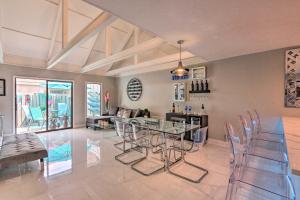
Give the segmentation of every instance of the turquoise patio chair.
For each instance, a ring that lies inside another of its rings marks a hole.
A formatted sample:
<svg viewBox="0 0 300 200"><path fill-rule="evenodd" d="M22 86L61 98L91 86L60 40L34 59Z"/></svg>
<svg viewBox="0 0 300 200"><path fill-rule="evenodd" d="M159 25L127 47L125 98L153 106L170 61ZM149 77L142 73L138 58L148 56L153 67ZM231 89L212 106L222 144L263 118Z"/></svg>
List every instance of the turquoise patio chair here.
<svg viewBox="0 0 300 200"><path fill-rule="evenodd" d="M29 108L30 107L26 105L22 105L22 108L25 115L25 119L22 121L21 126L23 126L28 127L29 130L29 127L29 126L32 119L31 114Z"/></svg>
<svg viewBox="0 0 300 200"><path fill-rule="evenodd" d="M58 109L58 117L60 124L59 122L59 127L60 125L67 126L68 126L70 118L70 114L71 115L69 110L68 105L67 103L58 103L57 107Z"/></svg>
<svg viewBox="0 0 300 200"><path fill-rule="evenodd" d="M58 103L58 117L60 118L68 115L68 105L65 103Z"/></svg>
<svg viewBox="0 0 300 200"><path fill-rule="evenodd" d="M32 122L30 123L38 123L39 125L39 126L43 127L45 124L45 120L44 116L40 107L30 107L29 109L31 114ZM43 125L40 125L41 124Z"/></svg>

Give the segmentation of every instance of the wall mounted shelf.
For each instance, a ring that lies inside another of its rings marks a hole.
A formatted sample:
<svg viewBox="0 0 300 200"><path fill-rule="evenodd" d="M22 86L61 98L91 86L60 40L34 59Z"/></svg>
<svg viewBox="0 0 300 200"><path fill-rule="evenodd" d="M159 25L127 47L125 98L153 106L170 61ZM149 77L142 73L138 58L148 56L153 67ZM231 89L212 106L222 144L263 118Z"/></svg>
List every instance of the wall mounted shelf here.
<svg viewBox="0 0 300 200"><path fill-rule="evenodd" d="M210 90L205 90L207 91L189 91L190 94L197 94L210 93Z"/></svg>

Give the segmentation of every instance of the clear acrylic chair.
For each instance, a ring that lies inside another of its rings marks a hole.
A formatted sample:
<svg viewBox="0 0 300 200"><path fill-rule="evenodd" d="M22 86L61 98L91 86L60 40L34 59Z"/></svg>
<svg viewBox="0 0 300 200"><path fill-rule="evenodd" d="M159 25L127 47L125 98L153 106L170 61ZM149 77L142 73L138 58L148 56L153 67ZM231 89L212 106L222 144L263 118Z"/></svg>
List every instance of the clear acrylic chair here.
<svg viewBox="0 0 300 200"><path fill-rule="evenodd" d="M284 145L284 143L276 143L268 141L262 140L257 140L253 139L253 132L252 128L248 125L246 118L244 118L241 114L240 116L240 120L242 128L243 136L243 147L245 151L245 156L246 160L249 157L254 156L259 157L262 159L267 159L271 161L269 162L274 162L274 164L280 167L276 172L281 173L286 174L287 172L288 162L286 149ZM274 146L271 149L270 146Z"/></svg>
<svg viewBox="0 0 300 200"><path fill-rule="evenodd" d="M122 150L123 152L115 156L115 160L116 160L124 164L128 165L133 163L140 159L141 159L141 157L133 159L129 159L129 161L127 161L121 158L123 158L129 156L133 152L137 152L142 154L142 153L135 143L131 136L133 131L132 128L131 124L123 122L122 119L116 119L115 122L115 128L117 133L122 139L123 146ZM126 144L130 144L130 148L127 148L126 150ZM115 146L119 144L118 142Z"/></svg>
<svg viewBox="0 0 300 200"><path fill-rule="evenodd" d="M129 144L130 142L129 136L128 133L130 132L129 128L130 128L127 124L127 126L123 123L121 118L116 118L118 117L114 118L114 126L117 136L121 138L122 140L123 141L114 144L114 147L124 152L129 149L126 149L126 144Z"/></svg>
<svg viewBox="0 0 300 200"><path fill-rule="evenodd" d="M164 167L164 162L162 158L162 151L160 151L161 157L160 161L161 165L162 166L158 165L155 165L154 169L141 169L139 166L143 164L141 163L148 162L147 160L149 156L149 150L151 150L162 144L161 140L156 138L158 137L159 138L160 137L160 133L151 131L149 130L145 131L145 129L141 127L138 123L131 123L132 131L133 132L129 135L134 144L138 147L144 150L145 150L145 156L135 161L131 166L132 169L137 172L145 176L149 176L162 170L165 166Z"/></svg>
<svg viewBox="0 0 300 200"><path fill-rule="evenodd" d="M237 199L235 200L246 199L253 199L257 200L264 199L289 199L293 200L296 199L294 186L289 174L287 175L275 173L257 168L248 167L244 162L244 146L240 144L240 140L238 136L236 136L233 128L230 123L225 123L225 128L226 134L230 144L231 154L230 164L231 172L226 196L226 200L230 200Z"/></svg>
<svg viewBox="0 0 300 200"><path fill-rule="evenodd" d="M252 138L258 140L263 140L272 142L283 143L283 134L277 134L265 132L262 132L261 127L260 119L258 114L255 110L255 115L254 115L249 111L247 111L247 113L250 119L250 123L253 134Z"/></svg>
<svg viewBox="0 0 300 200"><path fill-rule="evenodd" d="M253 115L257 122L257 129L258 133L266 133L278 135L283 135L283 132L281 131L276 132L267 130L264 130L261 123L261 118L257 110L254 110L254 115Z"/></svg>
<svg viewBox="0 0 300 200"><path fill-rule="evenodd" d="M189 181L191 182L198 183L208 174L208 170L204 168L186 160L185 155L188 152L195 152L199 150L200 148L204 146L208 129L208 127L201 127L199 118L192 118L191 122L191 126L195 125L195 121L199 127L195 130L191 130L192 140L192 141L183 140L183 145L180 140L173 140L173 144L169 149L169 154L168 158L170 162L171 158L171 153L172 151L175 159L175 162L182 161L183 161L183 164L187 164L187 166L201 171L201 175L198 177L194 179L188 177L169 168L169 172L174 175ZM181 154L180 158L176 158L176 152L183 152L183 154Z"/></svg>

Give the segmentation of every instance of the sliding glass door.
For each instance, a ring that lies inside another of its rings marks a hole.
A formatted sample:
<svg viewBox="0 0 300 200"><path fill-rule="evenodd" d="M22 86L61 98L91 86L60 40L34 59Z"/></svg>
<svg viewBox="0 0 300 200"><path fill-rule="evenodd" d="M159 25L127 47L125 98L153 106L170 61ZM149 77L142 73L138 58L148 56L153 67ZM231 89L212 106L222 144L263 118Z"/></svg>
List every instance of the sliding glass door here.
<svg viewBox="0 0 300 200"><path fill-rule="evenodd" d="M46 80L26 79L21 78L17 78L16 81L16 129L17 133L21 133L33 131L34 132L46 131L47 127L46 120Z"/></svg>
<svg viewBox="0 0 300 200"><path fill-rule="evenodd" d="M65 128L70 128L72 125L72 83L70 82L52 81L47 81L48 95L47 94L48 102L48 129L51 130L55 130Z"/></svg>
<svg viewBox="0 0 300 200"><path fill-rule="evenodd" d="M51 130L56 130L68 128L72 128L72 122L73 116L72 112L73 98L73 82L60 81L40 80L34 79L20 78L16 78L16 133L35 132L39 132Z"/></svg>

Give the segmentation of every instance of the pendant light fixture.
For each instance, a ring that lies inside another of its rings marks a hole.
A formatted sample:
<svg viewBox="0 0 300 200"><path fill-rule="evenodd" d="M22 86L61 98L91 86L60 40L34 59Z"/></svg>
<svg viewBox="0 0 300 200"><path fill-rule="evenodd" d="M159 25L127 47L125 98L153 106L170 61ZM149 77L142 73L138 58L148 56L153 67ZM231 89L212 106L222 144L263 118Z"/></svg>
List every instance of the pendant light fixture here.
<svg viewBox="0 0 300 200"><path fill-rule="evenodd" d="M171 73L177 76L183 76L187 74L189 70L187 68L186 70L182 63L181 56L181 45L182 45L184 41L183 40L180 40L176 42L179 44L179 51L180 49L179 55L179 57L180 55L179 60L177 68L175 68L175 69L171 71Z"/></svg>

